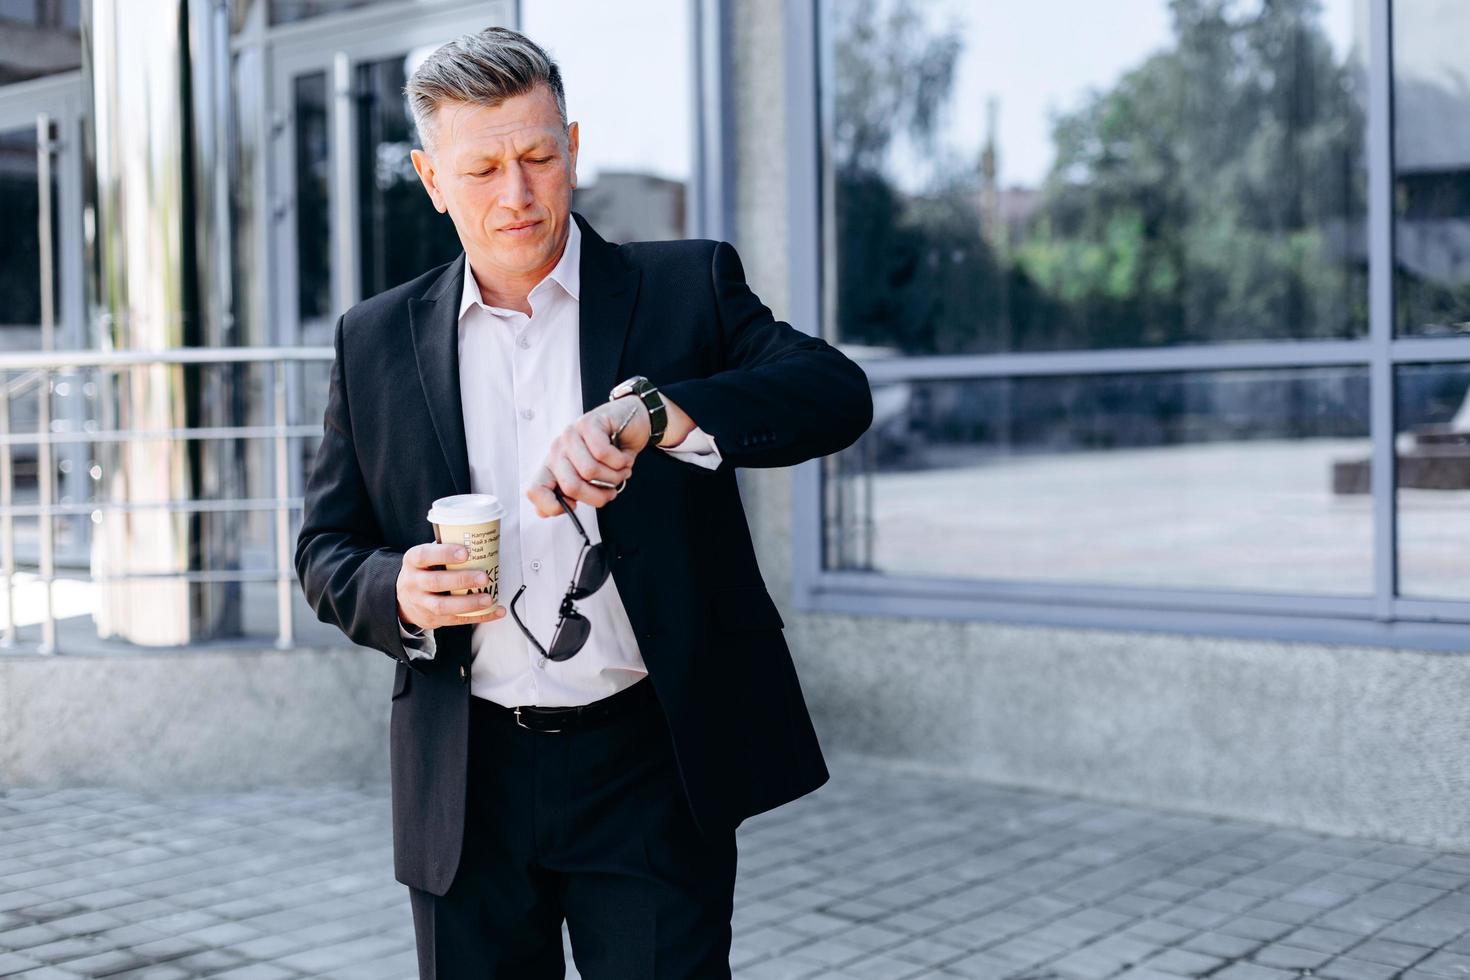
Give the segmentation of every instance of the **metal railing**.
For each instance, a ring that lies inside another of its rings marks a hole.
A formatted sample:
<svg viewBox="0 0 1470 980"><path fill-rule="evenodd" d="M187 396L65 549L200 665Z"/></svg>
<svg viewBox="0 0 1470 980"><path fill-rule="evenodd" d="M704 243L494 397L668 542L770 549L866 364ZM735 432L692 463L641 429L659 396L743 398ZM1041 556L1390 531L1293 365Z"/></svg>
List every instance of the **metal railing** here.
<svg viewBox="0 0 1470 980"><path fill-rule="evenodd" d="M292 602L296 579L291 536L291 513L302 508L302 497L291 495L291 451L297 440L321 436L321 424L292 424L288 394L288 366L332 361L332 347L183 348L158 351L108 351L97 350L0 352L0 449L0 562L6 618L0 647L14 647L17 641L15 519L36 517L40 529L36 580L42 588L43 606L41 652L57 653L57 620L53 588L56 582L54 520L68 516L90 516L95 527L110 513L149 511L192 512L270 512L274 515L272 569L204 570L88 575L92 583L130 581L211 583L275 581L276 589L277 648L290 648L294 642ZM235 365L268 363L271 367L271 422L263 425L207 426L155 430L90 428L83 431L50 431L52 380L57 373L79 369L120 370L168 365ZM274 496L253 498L176 499L142 502L91 501L59 504L55 498L53 447L64 444L130 443L153 440L184 441L206 439L269 439L274 445ZM14 452L20 446L37 447L37 504L16 504ZM36 388L38 432L11 433L11 401L31 387Z"/></svg>

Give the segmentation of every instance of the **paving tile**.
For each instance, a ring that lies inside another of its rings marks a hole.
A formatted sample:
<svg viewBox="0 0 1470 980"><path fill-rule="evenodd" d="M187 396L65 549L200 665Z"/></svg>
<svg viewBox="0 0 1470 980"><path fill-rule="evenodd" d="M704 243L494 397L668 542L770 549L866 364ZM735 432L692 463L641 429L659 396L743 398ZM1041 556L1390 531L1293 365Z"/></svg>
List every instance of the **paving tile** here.
<svg viewBox="0 0 1470 980"><path fill-rule="evenodd" d="M41 966L38 961L16 953L0 953L0 975L7 976Z"/></svg>
<svg viewBox="0 0 1470 980"><path fill-rule="evenodd" d="M1336 957L1315 972L1320 976L1334 980L1391 980L1400 973L1399 968L1350 957Z"/></svg>
<svg viewBox="0 0 1470 980"><path fill-rule="evenodd" d="M1284 936L1280 941L1286 945L1333 954L1338 954L1362 942L1362 937L1354 934L1313 926L1304 926Z"/></svg>
<svg viewBox="0 0 1470 980"><path fill-rule="evenodd" d="M18 973L5 973L7 980L81 980L82 975L60 968L47 966L37 967L37 968Z"/></svg>
<svg viewBox="0 0 1470 980"><path fill-rule="evenodd" d="M1180 977L1198 977L1210 973L1224 964L1225 960L1216 957L1174 948L1144 962L1144 967Z"/></svg>
<svg viewBox="0 0 1470 980"><path fill-rule="evenodd" d="M1299 975L1294 971L1289 971L1248 963L1236 962L1211 975L1222 980L1289 980Z"/></svg>
<svg viewBox="0 0 1470 980"><path fill-rule="evenodd" d="M1203 932L1182 942L1182 948L1226 959L1237 959L1247 955L1264 944L1263 940L1231 935L1217 932Z"/></svg>
<svg viewBox="0 0 1470 980"><path fill-rule="evenodd" d="M1313 970L1332 958L1331 953L1278 943L1273 943L1257 950L1251 954L1252 962L1266 966L1295 971Z"/></svg>
<svg viewBox="0 0 1470 980"><path fill-rule="evenodd" d="M1249 939L1264 941L1275 940L1292 931L1292 926L1288 923L1252 916L1241 916L1218 925L1216 931Z"/></svg>
<svg viewBox="0 0 1470 980"><path fill-rule="evenodd" d="M1351 956L1356 959L1393 966L1400 969L1407 968L1431 955L1433 950L1423 947L1375 938L1367 941L1349 950Z"/></svg>
<svg viewBox="0 0 1470 980"><path fill-rule="evenodd" d="M1444 951L1440 951L1414 966L1414 970L1422 972L1447 977L1470 977L1470 956Z"/></svg>

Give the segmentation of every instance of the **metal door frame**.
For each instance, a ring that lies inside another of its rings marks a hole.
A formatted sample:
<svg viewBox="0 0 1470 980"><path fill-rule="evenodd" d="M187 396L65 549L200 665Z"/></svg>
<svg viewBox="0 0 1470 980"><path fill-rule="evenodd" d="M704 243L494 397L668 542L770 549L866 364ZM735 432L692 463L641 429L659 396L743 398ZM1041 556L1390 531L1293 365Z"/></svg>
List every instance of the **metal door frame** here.
<svg viewBox="0 0 1470 980"><path fill-rule="evenodd" d="M513 26L516 10L511 0L452 7L430 15L418 11L410 18L395 6L354 11L351 17L326 17L274 30L268 42L267 69L271 141L266 193L272 257L271 281L274 285L271 305L278 327L275 343L290 344L303 342L297 307L296 207L293 84L295 77L323 71L328 81L329 158L333 178L328 188L332 319L362 298L358 274L360 253L357 205L356 122L352 107L354 69L361 63L378 60L421 47L443 43L473 27L499 23Z"/></svg>
<svg viewBox="0 0 1470 980"><path fill-rule="evenodd" d="M47 119L55 135L50 141L52 176L55 182L54 220L50 230L56 241L57 265L50 271L59 283L53 318L52 348L59 350L87 348L94 346L86 312L83 148L86 101L81 70L76 70L0 87L0 130L40 129L42 117ZM91 499L85 445L71 444L57 450L70 461L70 471L63 474L59 496L78 503ZM66 548L56 548L55 559L69 566L87 567L90 551L83 534L75 535ZM80 386L60 404L58 414L80 429L85 419L85 404ZM43 424L48 424L54 401L49 401L38 414ZM34 397L33 388L15 392L17 398ZM8 497L12 489L9 479L2 492ZM43 451L37 463L40 467L49 454ZM34 563L39 556L22 555ZM77 521L75 525L87 530L83 522Z"/></svg>
<svg viewBox="0 0 1470 980"><path fill-rule="evenodd" d="M517 12L513 0L497 0L491 3L456 4L426 12L420 4L397 4L366 8L268 30L262 40L264 91L260 104L269 121L259 130L264 164L255 197L262 245L268 244L269 255L259 257L267 273L269 295L261 298L272 315L269 343L284 346L330 342L330 338L307 338L299 317L293 83L299 76L320 71L327 77L330 180L328 190L331 294L330 322L361 298L359 220L357 204L356 120L352 105L355 66L446 41L475 28L497 23L514 26ZM304 493L303 460L293 452L288 464L290 493ZM303 393L302 378L294 371L288 378L288 402L298 413ZM252 121L241 119L242 129Z"/></svg>

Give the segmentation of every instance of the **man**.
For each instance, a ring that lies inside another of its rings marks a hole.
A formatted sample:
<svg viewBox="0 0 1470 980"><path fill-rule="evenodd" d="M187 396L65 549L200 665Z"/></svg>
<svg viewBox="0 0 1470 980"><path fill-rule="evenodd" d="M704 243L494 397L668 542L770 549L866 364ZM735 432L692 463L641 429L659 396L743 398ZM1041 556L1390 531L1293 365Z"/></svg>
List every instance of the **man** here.
<svg viewBox="0 0 1470 980"><path fill-rule="evenodd" d="M422 977L562 978L561 922L583 978L728 977L736 827L741 820L814 790L828 777L783 636L783 622L758 570L734 475L735 466L787 466L848 447L871 423L871 397L863 371L826 343L775 320L748 287L733 247L709 241L609 245L572 209L579 127L567 124L560 70L538 46L512 30L490 29L443 46L417 69L407 89L423 143L412 159L434 206L452 217L466 255L353 307L338 321L323 441L309 479L295 565L318 617L397 661L390 728L395 877L409 886ZM483 573L442 568L465 557L454 544L434 544L425 513L437 497L470 492L496 494L503 503L499 586L520 622L483 594L447 594L484 585Z"/></svg>

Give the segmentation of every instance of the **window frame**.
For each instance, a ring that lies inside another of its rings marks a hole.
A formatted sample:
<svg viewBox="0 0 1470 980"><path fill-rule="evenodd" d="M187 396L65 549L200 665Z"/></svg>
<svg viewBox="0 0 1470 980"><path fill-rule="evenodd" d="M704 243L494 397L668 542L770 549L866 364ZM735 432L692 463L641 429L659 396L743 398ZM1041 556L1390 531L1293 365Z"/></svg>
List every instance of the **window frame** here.
<svg viewBox="0 0 1470 980"><path fill-rule="evenodd" d="M1398 595L1397 512L1394 468L1395 422L1393 408L1395 369L1406 364L1470 362L1470 337L1426 338L1394 336L1393 87L1391 0L1369 0L1367 159L1370 333L1359 339L1215 344L1167 348L1115 349L949 356L906 356L860 361L872 382L1122 374L1260 368L1361 367L1369 372L1372 516L1372 595L1356 597L924 577L825 568L824 461L813 460L793 468L792 575L794 605L799 611L1207 635L1470 653L1470 601L1407 598ZM788 170L790 311L795 324L824 324L835 258L831 193L824 185L823 160L831 145L827 68L820 56L820 0L785 6Z"/></svg>

